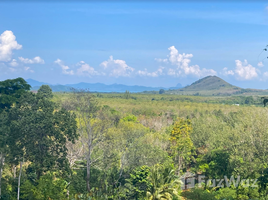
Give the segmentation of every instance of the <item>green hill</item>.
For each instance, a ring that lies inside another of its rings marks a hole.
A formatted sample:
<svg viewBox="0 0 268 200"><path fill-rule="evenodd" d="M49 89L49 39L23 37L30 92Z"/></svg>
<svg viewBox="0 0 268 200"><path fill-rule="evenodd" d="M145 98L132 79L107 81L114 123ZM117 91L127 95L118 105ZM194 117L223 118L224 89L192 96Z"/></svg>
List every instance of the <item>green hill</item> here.
<svg viewBox="0 0 268 200"><path fill-rule="evenodd" d="M228 83L222 79L216 76L207 76L193 83L189 86L187 86L182 90L192 90L196 91L205 90L213 90L230 89L234 89L236 90L241 88L232 85Z"/></svg>
<svg viewBox="0 0 268 200"><path fill-rule="evenodd" d="M268 95L268 91L266 90L250 89L245 89L232 85L220 78L216 76L207 76L195 82L190 85L180 89L174 90L170 90L165 93L170 94L190 95L201 96L222 96L241 95Z"/></svg>

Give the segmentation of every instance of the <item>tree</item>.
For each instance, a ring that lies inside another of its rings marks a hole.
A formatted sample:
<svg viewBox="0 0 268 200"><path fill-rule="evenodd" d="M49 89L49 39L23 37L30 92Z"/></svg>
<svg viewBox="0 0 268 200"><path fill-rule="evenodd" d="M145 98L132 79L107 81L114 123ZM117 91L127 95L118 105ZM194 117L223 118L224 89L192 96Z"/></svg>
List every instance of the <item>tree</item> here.
<svg viewBox="0 0 268 200"><path fill-rule="evenodd" d="M80 136L80 140L84 148L83 150L86 160L87 174L86 179L87 183L87 187L88 193L91 189L90 182L91 172L91 168L94 163L99 160L102 155L99 157L93 157L94 153L96 149L103 141L108 129L113 123L108 119L107 113L102 112L95 97L86 90L73 90L72 97L68 100L63 103L63 107L72 110L76 113L77 117L78 127L78 132Z"/></svg>
<svg viewBox="0 0 268 200"><path fill-rule="evenodd" d="M21 199L34 200L47 200L52 199L50 200L63 199L67 199L66 189L67 187L67 183L64 179L57 177L55 173L54 173L49 172L42 176L41 176L39 180L37 180L35 184L33 184L28 180L26 180L21 189L23 194Z"/></svg>
<svg viewBox="0 0 268 200"><path fill-rule="evenodd" d="M174 159L176 165L178 165L178 173L179 175L181 169L186 166L186 164L190 162L192 158L192 153L194 146L192 141L190 137L190 132L191 134L192 128L191 121L188 119L184 120L186 119L181 118L176 121L171 132L169 140L170 140L171 144L171 153Z"/></svg>
<svg viewBox="0 0 268 200"><path fill-rule="evenodd" d="M205 188L200 188L196 186L196 187L189 190L185 190L182 194L182 196L186 198L186 199L199 200L217 200L217 198L215 198L216 193L214 191L210 192L210 191L203 189ZM232 198L222 198L220 199L225 199L232 200Z"/></svg>
<svg viewBox="0 0 268 200"><path fill-rule="evenodd" d="M30 90L31 86L22 78L18 78L14 79L9 79L0 82L0 111L6 108L8 109L15 103L16 103L21 96L22 95L26 92Z"/></svg>
<svg viewBox="0 0 268 200"><path fill-rule="evenodd" d="M263 102L265 108L268 101L268 98L266 97L262 97L260 98L264 101Z"/></svg>
<svg viewBox="0 0 268 200"><path fill-rule="evenodd" d="M164 89L160 89L159 92L159 94L164 94L165 92L165 90Z"/></svg>
<svg viewBox="0 0 268 200"><path fill-rule="evenodd" d="M146 192L148 188L149 189L151 185L148 179L148 177L150 173L150 168L147 166L142 166L132 170L134 171L130 174L130 178L126 180L127 182L128 183L124 186L127 188L127 197L130 199L135 199L137 200L146 196Z"/></svg>
<svg viewBox="0 0 268 200"><path fill-rule="evenodd" d="M0 82L0 199L1 197L1 187L2 173L4 165L5 160L9 157L11 159L15 157L16 156L12 156L16 150L15 146L11 145L10 142L14 144L16 140L11 134L10 129L9 110L13 104L18 102L20 97L28 91L29 91L31 86L23 79L22 78L18 78L16 79L10 79L3 81Z"/></svg>
<svg viewBox="0 0 268 200"><path fill-rule="evenodd" d="M249 104L249 105L253 104L254 100L252 96L248 96L250 97L246 97L245 102L245 104Z"/></svg>
<svg viewBox="0 0 268 200"><path fill-rule="evenodd" d="M31 161L30 165L38 179L47 171L52 171L56 169L62 172L69 172L69 164L67 158L67 150L66 145L67 141L74 142L78 136L76 132L77 128L75 117L75 114L69 112L64 109L59 109L56 104L38 93L37 94L29 93L21 97L15 107L10 110L11 120L11 125L10 127L12 135L18 136L17 144L13 145L21 149L20 158L24 157L26 161Z"/></svg>
<svg viewBox="0 0 268 200"><path fill-rule="evenodd" d="M49 98L49 99L53 97L52 88L51 90L50 86L46 85L42 85L38 90L38 93L37 93L39 97L45 98Z"/></svg>
<svg viewBox="0 0 268 200"><path fill-rule="evenodd" d="M267 192L268 176L268 168L267 168L263 170L262 174L258 180L259 189L259 193L264 196L267 196Z"/></svg>
<svg viewBox="0 0 268 200"><path fill-rule="evenodd" d="M151 184L147 191L147 199L150 200L157 200L168 199L166 200L179 199L180 197L179 192L181 185L182 184L180 180L175 174L175 172L172 166L154 165L151 169L148 179Z"/></svg>
<svg viewBox="0 0 268 200"><path fill-rule="evenodd" d="M127 89L124 94L124 98L126 99L130 99L131 98L131 94Z"/></svg>
<svg viewBox="0 0 268 200"><path fill-rule="evenodd" d="M10 133L9 127L7 123L8 118L8 114L6 112L2 112L1 114L0 112L0 152L1 150L0 157L0 199L1 197L1 192L2 178L2 174L5 160L6 156L11 150L10 145L9 147L8 143L9 131Z"/></svg>
<svg viewBox="0 0 268 200"><path fill-rule="evenodd" d="M229 177L230 176L232 175L233 169L232 167L231 169L230 158L230 154L228 151L220 149L217 149L213 150L204 155L202 155L198 158L196 159L197 161L197 165L199 165L199 169L201 169L201 171L205 173L204 175L208 178L212 178L210 179L217 178L221 178L225 176Z"/></svg>

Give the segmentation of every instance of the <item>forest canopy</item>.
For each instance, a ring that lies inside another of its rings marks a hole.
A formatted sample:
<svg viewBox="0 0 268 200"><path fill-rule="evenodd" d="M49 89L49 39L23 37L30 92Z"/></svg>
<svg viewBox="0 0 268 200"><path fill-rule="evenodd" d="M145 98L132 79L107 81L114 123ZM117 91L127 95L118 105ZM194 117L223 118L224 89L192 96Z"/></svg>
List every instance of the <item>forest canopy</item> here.
<svg viewBox="0 0 268 200"><path fill-rule="evenodd" d="M128 91L122 94L103 94L80 90L74 90L70 93L53 93L49 86L43 85L36 93L30 92L30 86L21 78L0 82L0 181L0 199L20 199L24 200L49 199L119 199L123 200L132 199L150 200L173 199L211 200L222 199L267 199L268 168L267 163L268 147L268 115L267 108L262 107L261 97L256 96L240 97L208 97L173 95L166 95L163 91L153 95L147 94L132 94Z"/></svg>

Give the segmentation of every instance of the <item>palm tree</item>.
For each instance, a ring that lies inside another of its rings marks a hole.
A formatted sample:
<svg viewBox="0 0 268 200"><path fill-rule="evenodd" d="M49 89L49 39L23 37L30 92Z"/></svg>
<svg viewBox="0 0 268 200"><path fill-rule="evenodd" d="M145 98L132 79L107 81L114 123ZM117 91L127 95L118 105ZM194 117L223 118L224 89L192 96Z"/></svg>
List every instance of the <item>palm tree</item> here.
<svg viewBox="0 0 268 200"><path fill-rule="evenodd" d="M151 187L149 189L148 187L147 196L147 200L164 200L181 199L179 192L181 184L182 184L178 177L175 175L175 171L170 167L166 167L158 165L156 165L152 167L151 172L149 176L149 179L151 183Z"/></svg>

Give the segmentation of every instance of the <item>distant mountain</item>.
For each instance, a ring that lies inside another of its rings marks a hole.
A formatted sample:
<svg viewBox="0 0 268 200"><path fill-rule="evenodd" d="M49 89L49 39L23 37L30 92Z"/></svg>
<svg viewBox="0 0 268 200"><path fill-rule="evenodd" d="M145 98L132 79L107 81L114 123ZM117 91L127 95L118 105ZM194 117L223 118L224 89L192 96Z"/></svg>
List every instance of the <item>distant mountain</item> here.
<svg viewBox="0 0 268 200"><path fill-rule="evenodd" d="M46 85L50 85L47 83L41 82L31 79L29 79L25 80L29 83L28 84L32 86L32 87Z"/></svg>
<svg viewBox="0 0 268 200"><path fill-rule="evenodd" d="M185 90L193 90L197 91L204 90L213 90L230 89L239 89L241 88L232 85L228 83L222 79L216 76L207 76L195 82L190 85L182 89Z"/></svg>
<svg viewBox="0 0 268 200"><path fill-rule="evenodd" d="M139 92L147 91L151 91L152 90L157 91L161 89L166 89L162 87L150 87L134 85L135 86L129 86L121 84L117 84L107 85L100 83L92 83L94 84L88 83L79 83L77 84L69 84L65 85L67 86L79 89L89 89L89 91L106 92L124 92L127 90L134 93Z"/></svg>
<svg viewBox="0 0 268 200"><path fill-rule="evenodd" d="M175 87L171 87L169 88L170 90L179 89L183 87L179 82Z"/></svg>
<svg viewBox="0 0 268 200"><path fill-rule="evenodd" d="M240 95L267 95L268 91L266 90L250 89L245 89L232 85L220 78L216 76L207 76L183 88L172 90L167 91L166 93L171 94L189 95L202 96L221 96Z"/></svg>
<svg viewBox="0 0 268 200"><path fill-rule="evenodd" d="M179 82L176 86L176 88L182 88L183 87Z"/></svg>
<svg viewBox="0 0 268 200"><path fill-rule="evenodd" d="M49 85L51 88L53 92L67 92L71 91L71 87L70 87L63 85L52 85L46 84L44 85ZM30 89L33 90L37 90L41 87L39 86L34 86Z"/></svg>
<svg viewBox="0 0 268 200"><path fill-rule="evenodd" d="M158 91L161 89L166 89L164 90L172 89L176 89L180 88L181 85L179 84L175 87L171 88L157 87L150 87L134 85L135 86L129 86L121 84L116 84L108 85L100 83L87 83L83 82L75 84L57 85L53 85L36 81L31 79L27 79L26 81L32 86L32 90L38 90L40 86L44 84L49 85L54 92L64 91L67 92L71 90L71 88L80 89L88 89L89 91L96 92L124 92L127 90L133 93L141 92L146 91Z"/></svg>

